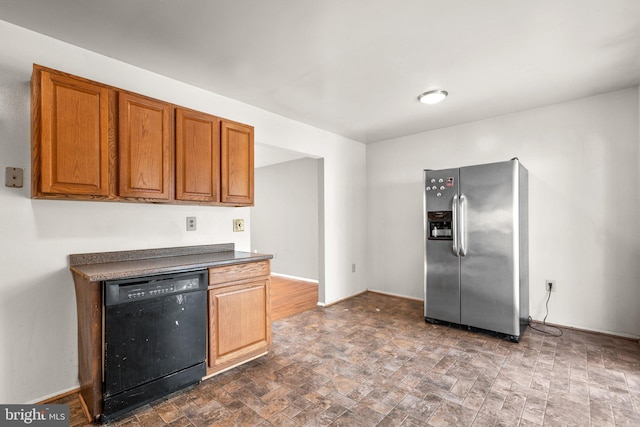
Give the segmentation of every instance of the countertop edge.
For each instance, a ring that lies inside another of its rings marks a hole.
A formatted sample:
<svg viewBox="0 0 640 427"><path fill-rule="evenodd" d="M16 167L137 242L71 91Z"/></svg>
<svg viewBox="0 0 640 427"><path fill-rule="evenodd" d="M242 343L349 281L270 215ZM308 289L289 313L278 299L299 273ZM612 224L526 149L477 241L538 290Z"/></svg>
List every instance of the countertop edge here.
<svg viewBox="0 0 640 427"><path fill-rule="evenodd" d="M79 265L71 265L70 270L91 282L96 282L162 274L184 271L190 271L223 266L263 261L272 259L274 255L236 251L231 252L213 252L209 255L218 256L219 259L203 260L194 262L189 255L170 256L158 258L102 263ZM228 257L220 259L223 254L229 254ZM126 264L119 268L115 266L119 264ZM202 253L198 256L207 256L208 254ZM105 271L95 271L101 269Z"/></svg>
<svg viewBox="0 0 640 427"><path fill-rule="evenodd" d="M221 244L217 244L186 246L143 249L127 250L106 252L75 254L69 255L70 266L96 264L101 264L114 262L137 261L148 259L166 258L170 257L207 254L222 252L235 252L235 243L225 243Z"/></svg>

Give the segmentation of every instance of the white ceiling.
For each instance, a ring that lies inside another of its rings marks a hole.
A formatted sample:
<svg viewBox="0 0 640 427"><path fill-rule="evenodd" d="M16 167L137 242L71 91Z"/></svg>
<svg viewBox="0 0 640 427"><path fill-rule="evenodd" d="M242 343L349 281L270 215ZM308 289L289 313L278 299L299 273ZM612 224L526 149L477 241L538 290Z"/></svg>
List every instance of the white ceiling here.
<svg viewBox="0 0 640 427"><path fill-rule="evenodd" d="M640 0L482 0L106 0L0 0L0 19L258 107L366 143L519 111L633 86L640 84ZM419 93L436 88L448 90L451 96L441 104L429 107L416 101Z"/></svg>

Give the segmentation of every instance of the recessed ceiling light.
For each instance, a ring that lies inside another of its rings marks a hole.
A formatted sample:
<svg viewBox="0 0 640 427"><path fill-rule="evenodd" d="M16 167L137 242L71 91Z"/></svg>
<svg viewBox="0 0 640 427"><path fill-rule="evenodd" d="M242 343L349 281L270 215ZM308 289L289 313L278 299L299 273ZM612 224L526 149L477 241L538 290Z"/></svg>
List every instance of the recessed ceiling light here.
<svg viewBox="0 0 640 427"><path fill-rule="evenodd" d="M444 100L447 96L449 92L442 90L433 90L423 93L418 96L418 100L423 103L428 104L435 104L440 102Z"/></svg>

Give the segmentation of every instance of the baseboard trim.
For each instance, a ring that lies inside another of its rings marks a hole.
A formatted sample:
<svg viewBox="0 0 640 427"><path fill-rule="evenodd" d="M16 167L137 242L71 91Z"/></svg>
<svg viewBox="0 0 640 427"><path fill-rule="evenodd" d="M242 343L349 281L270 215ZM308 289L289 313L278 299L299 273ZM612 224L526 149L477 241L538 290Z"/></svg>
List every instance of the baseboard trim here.
<svg viewBox="0 0 640 427"><path fill-rule="evenodd" d="M290 279L295 280L312 283L319 284L319 281L317 280L306 278L295 276L285 274L277 273L272 272L271 275L274 276L286 278Z"/></svg>
<svg viewBox="0 0 640 427"><path fill-rule="evenodd" d="M47 404L57 400L80 392L80 387L74 387L65 391L59 392L58 392L44 399L37 401L36 404Z"/></svg>
<svg viewBox="0 0 640 427"><path fill-rule="evenodd" d="M368 289L368 292L379 294L392 297L408 300L419 302L424 302L424 300L420 298L409 297L404 295L397 294L380 291L371 289Z"/></svg>
<svg viewBox="0 0 640 427"><path fill-rule="evenodd" d="M361 295L369 291L365 290L334 301L327 303L318 302L318 305L322 307L328 307L339 303L350 299L359 295Z"/></svg>
<svg viewBox="0 0 640 427"><path fill-rule="evenodd" d="M603 331L586 329L572 326L569 326L536 320L533 319L529 322L539 325L545 325L562 329L570 330L574 331L599 335L614 338L621 339L638 342L640 345L640 341L637 337Z"/></svg>

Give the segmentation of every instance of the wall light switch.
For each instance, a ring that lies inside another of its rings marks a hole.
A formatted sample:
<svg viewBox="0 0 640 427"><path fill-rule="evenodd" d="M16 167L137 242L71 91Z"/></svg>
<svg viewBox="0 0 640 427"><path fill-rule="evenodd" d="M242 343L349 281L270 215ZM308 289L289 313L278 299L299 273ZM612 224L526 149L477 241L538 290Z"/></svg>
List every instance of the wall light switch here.
<svg viewBox="0 0 640 427"><path fill-rule="evenodd" d="M23 186L23 169L19 168L10 167L6 167L5 184L7 187L22 188Z"/></svg>
<svg viewBox="0 0 640 427"><path fill-rule="evenodd" d="M186 220L186 227L187 231L195 231L197 228L197 222L196 217L187 217Z"/></svg>
<svg viewBox="0 0 640 427"><path fill-rule="evenodd" d="M233 231L236 232L243 232L244 230L244 219L234 219L233 222Z"/></svg>

